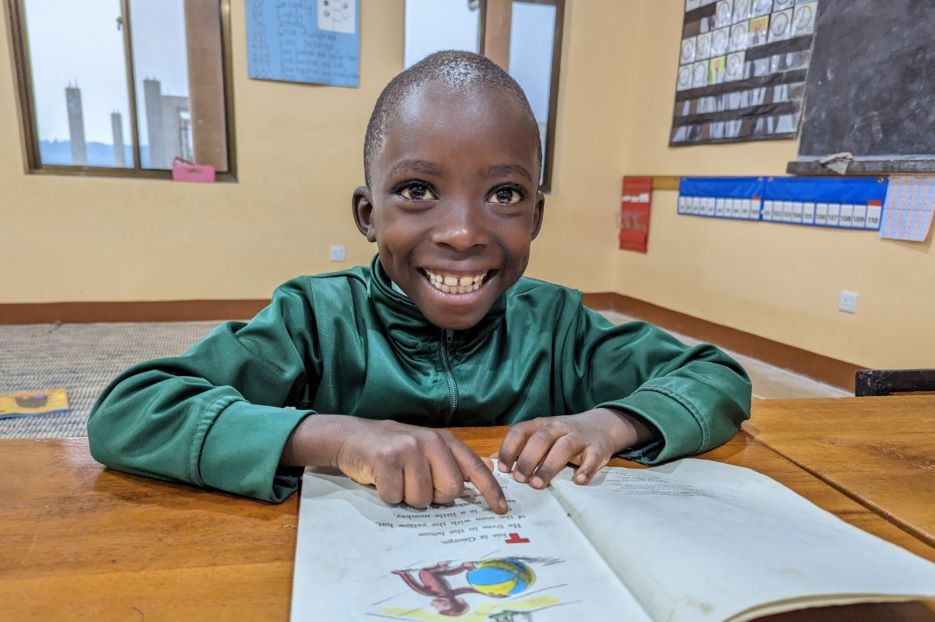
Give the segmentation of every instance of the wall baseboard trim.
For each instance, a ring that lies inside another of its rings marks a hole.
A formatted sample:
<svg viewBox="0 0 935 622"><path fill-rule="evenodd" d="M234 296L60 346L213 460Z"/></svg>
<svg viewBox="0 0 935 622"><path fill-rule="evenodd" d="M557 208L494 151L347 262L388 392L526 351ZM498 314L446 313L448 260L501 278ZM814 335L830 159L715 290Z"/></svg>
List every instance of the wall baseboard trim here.
<svg viewBox="0 0 935 622"><path fill-rule="evenodd" d="M269 303L269 299L245 300L192 300L170 301L102 302L79 302L0 304L0 324L83 323L199 321L242 319L249 319Z"/></svg>
<svg viewBox="0 0 935 622"><path fill-rule="evenodd" d="M695 338L716 343L725 348L853 392L855 372L862 367L785 344L616 293L592 293L583 295L583 303L594 309L620 312ZM269 299L245 299L241 300L199 300L120 302L80 302L0 304L0 324L90 323L129 322L207 321L250 318L269 303Z"/></svg>
<svg viewBox="0 0 935 622"><path fill-rule="evenodd" d="M856 371L865 367L832 358L723 325L715 323L616 293L596 293L583 295L583 303L592 308L619 312L651 323L663 328L705 341L715 343L719 346L843 389L854 393Z"/></svg>

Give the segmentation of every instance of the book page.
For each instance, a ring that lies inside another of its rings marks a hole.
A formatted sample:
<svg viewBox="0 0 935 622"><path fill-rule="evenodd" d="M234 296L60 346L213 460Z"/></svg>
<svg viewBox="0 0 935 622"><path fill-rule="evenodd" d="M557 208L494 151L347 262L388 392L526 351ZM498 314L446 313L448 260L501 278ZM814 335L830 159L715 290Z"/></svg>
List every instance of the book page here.
<svg viewBox="0 0 935 622"><path fill-rule="evenodd" d="M770 613L821 604L935 597L935 565L898 547L847 524L773 480L748 469L705 460L687 459L652 469L607 468L589 487L571 483L569 469L551 483L556 497L654 619L672 621L747 619L765 613L757 607L773 602Z"/></svg>
<svg viewBox="0 0 935 622"><path fill-rule="evenodd" d="M422 510L385 504L373 488L361 486L341 475L316 474L307 470L302 482L291 620L447 620L511 622L604 619L609 610L619 614L619 619L642 622L650 618L570 520L550 492L515 483L510 475L496 474L511 506L506 516L495 515L472 487L452 504Z"/></svg>

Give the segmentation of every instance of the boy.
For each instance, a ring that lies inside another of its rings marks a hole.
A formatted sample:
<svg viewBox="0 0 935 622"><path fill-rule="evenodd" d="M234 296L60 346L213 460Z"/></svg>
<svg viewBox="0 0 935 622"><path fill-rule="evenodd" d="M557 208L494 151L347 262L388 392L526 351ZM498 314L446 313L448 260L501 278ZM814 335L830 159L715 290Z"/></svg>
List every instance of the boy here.
<svg viewBox="0 0 935 622"><path fill-rule="evenodd" d="M103 392L88 423L93 457L108 466L134 473L182 481L279 502L297 489L297 467L332 465L360 483L375 485L383 501L420 507L453 500L471 480L496 513L507 512L507 503L487 464L443 427L512 424L499 452L500 468L541 489L568 462L579 464L574 480L585 484L615 453L652 463L707 450L727 440L748 415L751 386L739 365L710 345L688 348L654 327L637 322L615 326L580 304L580 293L522 276L542 221L544 199L538 188L541 151L537 125L522 90L505 72L481 55L447 51L429 57L393 79L380 96L368 126L364 154L366 184L353 194L353 214L359 229L379 250L370 267L293 280L276 290L270 305L247 324L232 322L220 326L184 355L131 367Z"/></svg>

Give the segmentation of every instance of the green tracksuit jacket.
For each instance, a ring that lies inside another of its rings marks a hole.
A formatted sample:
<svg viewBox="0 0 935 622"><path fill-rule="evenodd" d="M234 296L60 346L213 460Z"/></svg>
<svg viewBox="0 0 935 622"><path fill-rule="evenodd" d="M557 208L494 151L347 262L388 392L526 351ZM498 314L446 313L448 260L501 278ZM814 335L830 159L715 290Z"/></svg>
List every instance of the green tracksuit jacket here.
<svg viewBox="0 0 935 622"><path fill-rule="evenodd" d="M572 414L600 406L629 410L655 426L663 440L627 456L651 464L710 449L728 440L749 413L751 386L740 365L710 344L688 348L659 329L639 321L616 326L582 305L578 291L524 277L501 297L481 323L466 331L444 331L429 324L406 296L394 290L377 259L370 268L358 267L343 272L294 279L277 289L270 304L248 323L230 322L222 324L183 355L141 363L124 372L105 389L90 416L88 428L91 453L98 461L114 469L224 490L269 501L282 501L297 488L296 470L278 468L281 452L296 424L314 412L393 420L432 427L511 424L536 417Z"/></svg>

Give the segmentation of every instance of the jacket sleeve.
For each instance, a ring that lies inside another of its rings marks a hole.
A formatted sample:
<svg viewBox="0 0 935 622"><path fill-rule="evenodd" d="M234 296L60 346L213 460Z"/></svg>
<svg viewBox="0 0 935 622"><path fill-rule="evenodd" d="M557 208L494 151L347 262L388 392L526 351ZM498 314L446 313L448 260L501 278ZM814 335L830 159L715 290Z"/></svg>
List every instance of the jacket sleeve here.
<svg viewBox="0 0 935 622"><path fill-rule="evenodd" d="M739 364L716 347L706 344L688 347L667 333L647 323L636 322L614 325L598 313L581 305L574 330L568 331L574 342L568 345L574 355L563 357L567 362L563 368L567 412L575 413L598 407L607 407L628 411L642 418L658 430L661 441L621 455L648 464L654 464L709 450L729 440L750 415L751 386L748 376Z"/></svg>
<svg viewBox="0 0 935 622"><path fill-rule="evenodd" d="M307 298L298 286L287 284L277 290L270 305L248 323L230 322L219 326L182 356L154 360L134 366L115 379L101 394L87 422L91 455L106 466L127 472L213 488L279 503L297 489L298 477L278 468L282 449L295 426L312 411L286 408L286 404L301 403L309 385L317 386L320 370L316 344L312 342L314 320Z"/></svg>

